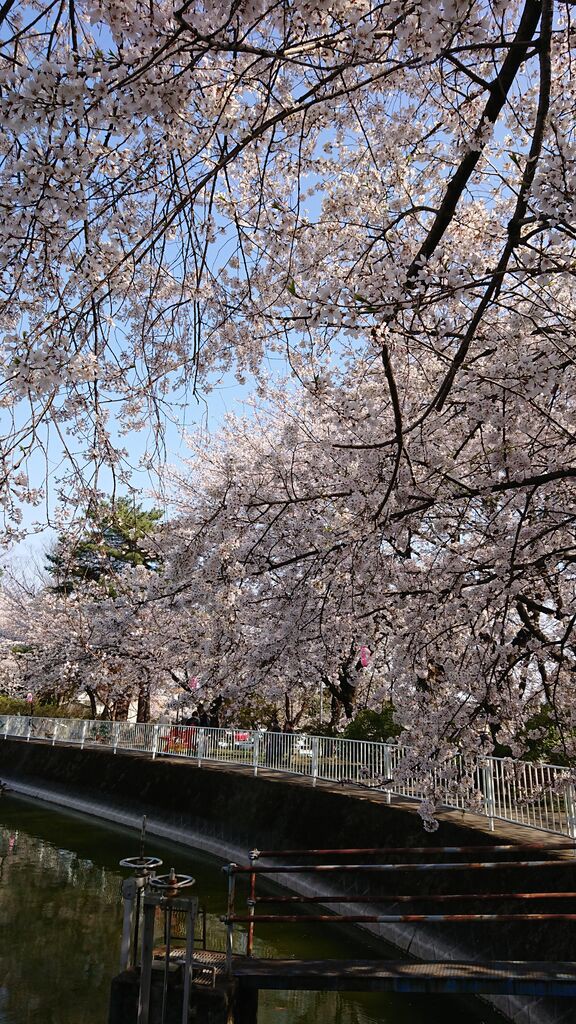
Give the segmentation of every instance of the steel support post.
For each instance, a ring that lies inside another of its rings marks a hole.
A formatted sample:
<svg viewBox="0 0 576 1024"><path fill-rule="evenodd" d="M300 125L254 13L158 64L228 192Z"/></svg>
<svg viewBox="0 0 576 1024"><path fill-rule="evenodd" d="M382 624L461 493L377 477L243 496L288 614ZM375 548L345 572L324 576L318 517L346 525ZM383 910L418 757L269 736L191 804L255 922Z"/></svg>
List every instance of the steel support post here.
<svg viewBox="0 0 576 1024"><path fill-rule="evenodd" d="M136 885L135 909L134 920L134 927L132 945L132 965L136 968L138 957L138 949L141 914L142 898L146 890L150 878L154 876L153 870L150 874L140 875L136 876L134 880Z"/></svg>
<svg viewBox="0 0 576 1024"><path fill-rule="evenodd" d="M226 935L226 965L228 973L231 974L233 951L233 932L234 926L233 917L235 909L235 888L236 878L234 869L238 866L234 863L230 863L224 870L228 873L228 886L227 915L226 922L227 926Z"/></svg>
<svg viewBox="0 0 576 1024"><path fill-rule="evenodd" d="M150 1002L154 937L155 910L156 906L154 902L150 903L144 899L144 918L142 942L141 972L137 1024L149 1024Z"/></svg>
<svg viewBox="0 0 576 1024"><path fill-rule="evenodd" d="M131 955L132 936L137 890L137 881L134 877L123 880L122 887L122 895L124 907L120 959L120 971L126 970L134 959Z"/></svg>
<svg viewBox="0 0 576 1024"><path fill-rule="evenodd" d="M188 1024L189 1014L190 990L192 982L193 968L194 945L195 917L196 903L191 902L186 917L186 949L184 970L183 987L182 1024Z"/></svg>
<svg viewBox="0 0 576 1024"><path fill-rule="evenodd" d="M167 1007L169 973L170 967L172 920L172 908L170 900L167 900L164 909L164 927L165 949L162 997L161 1024L165 1024Z"/></svg>
<svg viewBox="0 0 576 1024"><path fill-rule="evenodd" d="M233 1018L234 1024L257 1024L258 1008L258 998L259 994L258 989L254 989L243 986L239 984L235 993L234 1008L234 1014Z"/></svg>

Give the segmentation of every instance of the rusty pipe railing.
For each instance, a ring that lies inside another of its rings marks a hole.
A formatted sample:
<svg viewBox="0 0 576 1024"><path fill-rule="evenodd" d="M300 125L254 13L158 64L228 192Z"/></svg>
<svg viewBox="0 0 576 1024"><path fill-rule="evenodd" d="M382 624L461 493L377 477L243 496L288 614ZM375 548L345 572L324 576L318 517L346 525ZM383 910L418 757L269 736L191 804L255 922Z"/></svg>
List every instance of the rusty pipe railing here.
<svg viewBox="0 0 576 1024"><path fill-rule="evenodd" d="M474 862L444 862L377 864L317 864L313 865L293 864L274 865L267 867L260 865L234 866L234 874L275 874L354 873L388 873L404 871L409 872L429 872L439 870L488 870L518 868L542 868L574 867L574 861L544 860L516 860L514 861Z"/></svg>
<svg viewBox="0 0 576 1024"><path fill-rule="evenodd" d="M388 903L386 904L428 902L441 903L466 900L481 901L499 900L506 901L533 900L576 899L576 892L559 892L505 893L478 893L424 894L418 895L396 894L384 896L362 896L361 902L367 904ZM327 896L304 896L298 895L277 897L271 896L257 896L253 898L254 905L265 904L303 904L358 903L358 895L340 894Z"/></svg>
<svg viewBox="0 0 576 1024"><path fill-rule="evenodd" d="M256 914L257 906L275 904L283 908L287 905L354 904L358 902L358 894L302 895L278 896L256 894L257 876L275 876L281 874L323 875L328 874L374 874L417 873L521 869L574 868L575 859L532 859L459 861L372 863L272 863L264 864L256 863L261 856L273 861L282 856L318 857L324 853L335 857L420 854L502 854L554 852L575 852L575 843L559 843L522 845L494 844L483 846L449 846L328 849L324 851L318 849L250 851L250 864L229 864L226 869L228 876L228 910L223 920L227 927L228 968L232 965L233 933L235 924L247 924L246 955L253 955L255 924L329 923L404 924L576 921L576 907L560 912L547 909L530 913L522 908L495 912L417 913L394 913L389 909L384 913L334 913L318 914L262 913ZM520 904L526 901L576 901L576 891L569 887L564 891L542 892L511 892L419 894L393 893L386 895L363 896L360 901L368 905L383 903L393 908L395 904L433 903L439 905L452 903L510 901ZM249 877L248 914L236 914L235 903L236 890L234 879L243 875Z"/></svg>
<svg viewBox="0 0 576 1024"><path fill-rule="evenodd" d="M576 842L569 840L560 842L546 843L503 844L452 846L392 847L369 848L313 849L263 850L254 849L249 852L249 859L253 861L261 858L272 859L289 856L328 856L334 854L345 856L356 855L384 855L404 853L420 854L443 853L453 854L460 853L493 852L511 852L539 850L555 851L566 850L576 853Z"/></svg>
<svg viewBox="0 0 576 1024"><path fill-rule="evenodd" d="M226 920L235 923L247 923L251 921L255 923L307 923L311 922L336 923L357 923L361 922L380 923L446 923L450 922L545 921L576 921L576 913L542 914L444 914L372 915L350 914L303 915L259 915L253 918L248 915L232 915Z"/></svg>

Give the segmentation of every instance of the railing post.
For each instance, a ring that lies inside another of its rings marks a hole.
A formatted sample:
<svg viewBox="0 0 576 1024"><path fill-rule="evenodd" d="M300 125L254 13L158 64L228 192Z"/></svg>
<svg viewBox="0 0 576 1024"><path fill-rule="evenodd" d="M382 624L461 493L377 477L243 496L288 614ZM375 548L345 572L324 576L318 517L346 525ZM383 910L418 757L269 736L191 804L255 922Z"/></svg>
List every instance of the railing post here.
<svg viewBox="0 0 576 1024"><path fill-rule="evenodd" d="M317 736L312 736L312 785L315 787L317 783L318 773L318 761L319 739Z"/></svg>
<svg viewBox="0 0 576 1024"><path fill-rule="evenodd" d="M52 746L54 746L56 741L57 736L59 729L59 723L57 719L54 726L54 728L52 740Z"/></svg>
<svg viewBox="0 0 576 1024"><path fill-rule="evenodd" d="M32 727L32 719L30 716L28 724L27 738L27 742L31 741L30 740Z"/></svg>
<svg viewBox="0 0 576 1024"><path fill-rule="evenodd" d="M201 768L202 759L204 755L205 734L204 727L200 727L198 730L197 757L197 766Z"/></svg>
<svg viewBox="0 0 576 1024"><path fill-rule="evenodd" d="M120 726L120 722L115 722L113 725L113 753L116 754L118 745Z"/></svg>
<svg viewBox="0 0 576 1024"><path fill-rule="evenodd" d="M259 758L260 738L260 732L256 731L253 735L253 773L255 777L258 773Z"/></svg>
<svg viewBox="0 0 576 1024"><path fill-rule="evenodd" d="M153 725L152 748L152 759L156 758L158 747L158 735L159 729L158 725Z"/></svg>
<svg viewBox="0 0 576 1024"><path fill-rule="evenodd" d="M485 812L490 822L490 830L494 831L495 825L494 820L496 808L495 801L495 797L494 780L492 770L492 763L490 759L486 758L482 767L483 780L484 786L484 794Z"/></svg>
<svg viewBox="0 0 576 1024"><path fill-rule="evenodd" d="M84 720L81 733L81 750L85 749L84 748L85 742L85 738L87 726L87 720Z"/></svg>
<svg viewBox="0 0 576 1024"><path fill-rule="evenodd" d="M391 802L391 781L393 776L392 763L392 756L388 744L386 744L383 753L383 762L385 781L390 783L386 787L385 793L386 795L386 801L389 805Z"/></svg>
<svg viewBox="0 0 576 1024"><path fill-rule="evenodd" d="M576 796L573 783L569 782L566 786L564 793L566 814L568 833L571 839L576 839Z"/></svg>
<svg viewBox="0 0 576 1024"><path fill-rule="evenodd" d="M4 735L4 739L6 740L7 738L9 726L9 718L12 716L7 716L5 720Z"/></svg>

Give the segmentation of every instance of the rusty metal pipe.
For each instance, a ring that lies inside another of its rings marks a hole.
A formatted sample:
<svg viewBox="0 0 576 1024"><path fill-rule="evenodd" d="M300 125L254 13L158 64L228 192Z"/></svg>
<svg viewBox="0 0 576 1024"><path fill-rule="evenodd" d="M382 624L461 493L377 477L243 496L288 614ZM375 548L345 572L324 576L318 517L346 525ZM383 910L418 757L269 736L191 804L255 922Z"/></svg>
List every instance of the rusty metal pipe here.
<svg viewBox="0 0 576 1024"><path fill-rule="evenodd" d="M360 898L362 903L431 902L447 902L459 900L478 900L482 901L499 900L576 899L576 892L516 893L470 893L452 894L394 895L370 897L364 895ZM288 904L299 903L303 904L314 903L357 903L359 899L358 895L343 894L330 896L284 896L280 897L264 896L254 898L256 904Z"/></svg>
<svg viewBox="0 0 576 1024"><path fill-rule="evenodd" d="M569 850L576 851L576 844L572 841L567 840L559 843L544 843L459 846L397 847L372 848L326 849L257 850L250 851L251 859L297 856L326 856L334 854L349 855L369 855L411 853L417 854L444 853L507 852L517 852L527 850Z"/></svg>
<svg viewBox="0 0 576 1024"><path fill-rule="evenodd" d="M253 952L254 936L254 916L256 897L256 875L253 871L250 876L249 910L250 918L248 928L246 953L247 957L251 957Z"/></svg>
<svg viewBox="0 0 576 1024"><path fill-rule="evenodd" d="M376 864L282 865L269 866L253 865L247 866L231 865L231 874L259 874L304 873L308 874L341 872L376 873L387 873L401 871L429 872L443 870L481 870L519 868L574 867L574 862L553 860L528 860L530 861L479 862L411 863Z"/></svg>
<svg viewBox="0 0 576 1024"><path fill-rule="evenodd" d="M576 921L576 914L451 914L433 915L419 914L397 915L390 914L384 915L357 915L353 914L341 915L336 914L318 915L263 915L255 917L254 921L258 923L299 923L320 922L336 924L345 922L398 923L434 923L457 922L543 921L547 920L562 921ZM236 923L249 923L252 919L246 915L236 915L223 919L227 924Z"/></svg>

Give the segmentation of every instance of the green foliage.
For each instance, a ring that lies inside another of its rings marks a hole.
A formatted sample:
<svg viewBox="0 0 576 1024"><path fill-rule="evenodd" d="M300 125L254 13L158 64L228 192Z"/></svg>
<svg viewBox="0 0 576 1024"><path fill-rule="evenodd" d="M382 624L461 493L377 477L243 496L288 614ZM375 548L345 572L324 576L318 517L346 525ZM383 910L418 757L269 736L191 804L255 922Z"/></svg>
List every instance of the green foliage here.
<svg viewBox="0 0 576 1024"><path fill-rule="evenodd" d="M401 727L396 724L393 719L394 709L392 703L385 703L380 711L366 709L359 711L348 725L344 731L344 737L352 739L385 742L398 736L402 731Z"/></svg>
<svg viewBox="0 0 576 1024"><path fill-rule="evenodd" d="M278 729L277 712L276 705L272 702L267 701L254 694L250 698L246 698L239 704L232 705L231 702L224 702L223 707L224 718L239 727L252 729L262 727L269 729Z"/></svg>
<svg viewBox="0 0 576 1024"><path fill-rule="evenodd" d="M315 736L320 736L333 737L339 734L331 723L326 721L320 722L318 719L310 721L298 731Z"/></svg>
<svg viewBox="0 0 576 1024"><path fill-rule="evenodd" d="M49 703L39 703L35 701L31 704L24 699L7 697L0 695L0 715L16 715L55 718L90 718L90 709L85 705L76 703L60 705Z"/></svg>
<svg viewBox="0 0 576 1024"><path fill-rule="evenodd" d="M569 767L572 761L566 756L561 735L570 733L570 739L574 738L574 730L568 728L552 707L544 703L527 721L524 728L517 738L522 745L522 751L519 756L524 760L533 761L540 761Z"/></svg>
<svg viewBox="0 0 576 1024"><path fill-rule="evenodd" d="M54 552L48 555L46 568L55 581L53 592L65 594L72 592L79 583L109 581L128 567L142 566L154 570L159 568L158 558L146 541L154 531L163 514L158 508L147 511L127 497L123 497L114 502L105 502L89 513L87 530L79 540L72 542L65 534L59 538ZM108 582L107 591L113 594L114 587Z"/></svg>

